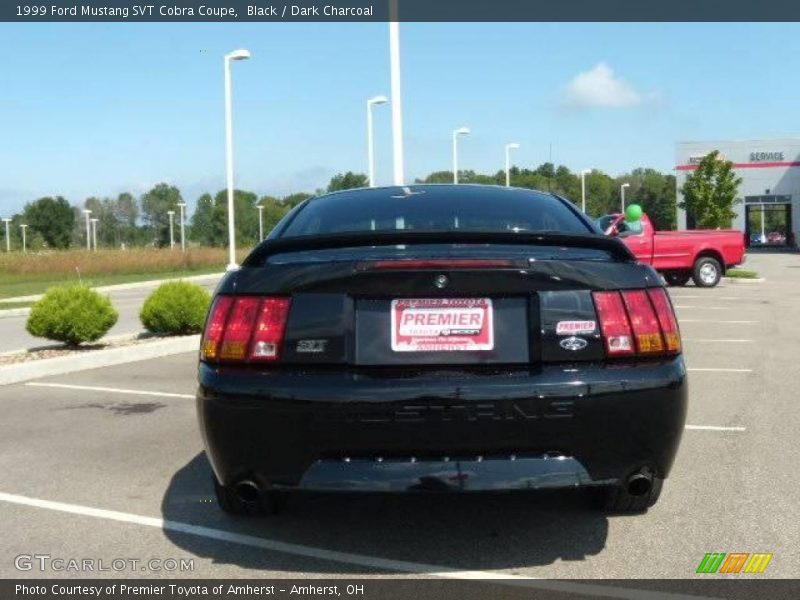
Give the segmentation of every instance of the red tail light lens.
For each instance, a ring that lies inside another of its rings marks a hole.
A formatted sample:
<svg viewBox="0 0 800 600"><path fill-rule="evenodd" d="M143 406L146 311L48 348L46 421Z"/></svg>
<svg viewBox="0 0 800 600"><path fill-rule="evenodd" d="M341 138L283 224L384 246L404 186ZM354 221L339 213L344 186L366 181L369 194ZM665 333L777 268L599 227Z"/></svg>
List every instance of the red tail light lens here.
<svg viewBox="0 0 800 600"><path fill-rule="evenodd" d="M290 304L290 298L265 298L261 305L253 337L250 355L251 360L268 361L273 361L278 359L283 338Z"/></svg>
<svg viewBox="0 0 800 600"><path fill-rule="evenodd" d="M228 296L218 296L214 302L206 326L201 347L201 357L206 360L213 360L219 358L220 343L224 332L225 323L231 306L233 302L232 298Z"/></svg>
<svg viewBox="0 0 800 600"><path fill-rule="evenodd" d="M602 333L606 344L606 350L609 356L625 356L634 354L634 346L629 321L620 294L616 292L594 292L594 298Z"/></svg>
<svg viewBox="0 0 800 600"><path fill-rule="evenodd" d="M676 354L681 351L681 340L677 320L675 316L674 311L668 298L666 292L663 288L648 289L648 294L653 305L665 340L667 353Z"/></svg>
<svg viewBox="0 0 800 600"><path fill-rule="evenodd" d="M278 360L290 304L290 298L275 297L239 296L241 297L219 296L214 302L201 345L201 356L203 360L212 361Z"/></svg>
<svg viewBox="0 0 800 600"><path fill-rule="evenodd" d="M622 292L622 297L628 313L634 336L637 352L643 355L664 353L664 344L660 330L659 323L646 291L642 290Z"/></svg>
<svg viewBox="0 0 800 600"><path fill-rule="evenodd" d="M650 356L680 353L681 345L677 320L666 292L662 287L646 290L627 290L620 292L594 292L593 295L608 356L627 356L631 355Z"/></svg>
<svg viewBox="0 0 800 600"><path fill-rule="evenodd" d="M242 360L246 358L249 343L253 330L256 321L260 299L253 297L239 297L234 299L234 304L227 321L222 341L219 359L224 360Z"/></svg>

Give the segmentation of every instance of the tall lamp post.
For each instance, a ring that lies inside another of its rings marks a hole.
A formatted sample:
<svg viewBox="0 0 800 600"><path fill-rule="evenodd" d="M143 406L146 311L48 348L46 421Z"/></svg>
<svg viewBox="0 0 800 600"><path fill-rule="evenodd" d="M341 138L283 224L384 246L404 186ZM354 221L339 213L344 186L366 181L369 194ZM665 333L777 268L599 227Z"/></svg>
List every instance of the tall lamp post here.
<svg viewBox="0 0 800 600"><path fill-rule="evenodd" d="M239 49L225 55L224 60L225 110L226 165L227 179L228 219L229 251L229 263L226 270L233 270L239 267L236 262L235 249L234 197L233 180L233 171L234 167L233 154L232 113L231 71L230 62L236 60L246 60L252 56L247 49Z"/></svg>
<svg viewBox="0 0 800 600"><path fill-rule="evenodd" d="M259 242L263 241L263 211L264 205L260 204L255 207L258 209L259 229Z"/></svg>
<svg viewBox="0 0 800 600"><path fill-rule="evenodd" d="M390 67L391 99L392 123L393 161L393 185L403 186L404 182L404 159L401 92L399 24L398 5L397 0L390 0L389 11L390 9L389 35Z"/></svg>
<svg viewBox="0 0 800 600"><path fill-rule="evenodd" d="M10 238L9 225L12 219L10 218L4 218L1 220L3 220L5 224L5 228L6 248L7 252L10 252Z"/></svg>
<svg viewBox="0 0 800 600"><path fill-rule="evenodd" d="M170 250L174 250L174 219L175 211L173 210L167 211L169 219L170 246Z"/></svg>
<svg viewBox="0 0 800 600"><path fill-rule="evenodd" d="M460 127L452 132L452 149L453 171L453 183L458 184L458 137L464 135L470 134L470 129L467 127Z"/></svg>
<svg viewBox="0 0 800 600"><path fill-rule="evenodd" d="M367 100L367 121L368 175L369 179L368 183L369 187L375 187L374 160L373 116L372 111L373 106L387 103L388 99L382 95L378 95Z"/></svg>
<svg viewBox="0 0 800 600"><path fill-rule="evenodd" d="M98 218L92 218L90 220L92 228L92 237L93 243L92 243L94 251L97 251L97 226Z"/></svg>
<svg viewBox="0 0 800 600"><path fill-rule="evenodd" d="M89 209L84 209L83 211L85 215L86 227L86 241L87 251L91 251L91 231L90 216L92 211Z"/></svg>
<svg viewBox="0 0 800 600"><path fill-rule="evenodd" d="M22 239L22 249L23 253L27 253L26 244L26 232L27 224L20 224Z"/></svg>
<svg viewBox="0 0 800 600"><path fill-rule="evenodd" d="M185 252L185 213L186 203L182 202L177 204L179 208L180 214L180 226L181 248L182 252Z"/></svg>
<svg viewBox="0 0 800 600"><path fill-rule="evenodd" d="M592 169L583 169L581 172L581 183L582 205L582 212L586 213L586 191L585 176L591 173Z"/></svg>
<svg viewBox="0 0 800 600"><path fill-rule="evenodd" d="M510 159L510 150L517 149L521 146L517 143L510 143L505 146L505 161L506 183L506 187L510 187L510 170L511 166Z"/></svg>
<svg viewBox="0 0 800 600"><path fill-rule="evenodd" d="M631 186L630 185L629 183L623 183L620 188L621 194L621 203L622 213L624 216L625 210L625 189Z"/></svg>

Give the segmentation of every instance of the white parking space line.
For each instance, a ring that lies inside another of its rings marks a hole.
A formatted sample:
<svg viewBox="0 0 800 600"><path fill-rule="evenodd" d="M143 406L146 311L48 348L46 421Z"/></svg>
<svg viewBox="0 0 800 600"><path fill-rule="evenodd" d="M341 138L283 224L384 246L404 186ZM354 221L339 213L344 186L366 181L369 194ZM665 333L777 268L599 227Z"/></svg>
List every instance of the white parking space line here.
<svg viewBox="0 0 800 600"><path fill-rule="evenodd" d="M723 426L701 425L685 425L686 430L714 431L727 432L742 432L746 431L746 428L742 426Z"/></svg>
<svg viewBox="0 0 800 600"><path fill-rule="evenodd" d="M731 310L735 308L739 309L743 307L725 306L709 306L687 305L681 305L675 304L673 308L680 309L692 309L715 310Z"/></svg>
<svg viewBox="0 0 800 600"><path fill-rule="evenodd" d="M535 577L508 574L500 572L463 570L437 565L381 558L290 543L177 521L34 498L0 492L0 501L13 504L161 529L281 553L383 570L462 580L487 579L510 585L530 587L558 592L634 600L674 600L687 597L683 594L562 581L542 580ZM691 598L703 598L698 595Z"/></svg>
<svg viewBox="0 0 800 600"><path fill-rule="evenodd" d="M757 324L761 321L751 320L722 320L700 319L685 319L679 318L679 323L696 323L719 324Z"/></svg>
<svg viewBox="0 0 800 600"><path fill-rule="evenodd" d="M38 382L27 382L25 386L56 388L76 390L113 393L120 394L149 396L179 398L193 399L196 397L192 394L186 394L163 392L106 387L78 385L54 383Z"/></svg>
<svg viewBox="0 0 800 600"><path fill-rule="evenodd" d="M692 338L683 338L683 341L688 342L711 343L751 343L755 340L745 339L714 339Z"/></svg>
<svg viewBox="0 0 800 600"><path fill-rule="evenodd" d="M753 299L752 297L738 296L717 296L695 295L676 295L670 294L670 297L675 300L690 299L707 299L711 298L714 300L735 301L742 300L744 301Z"/></svg>
<svg viewBox="0 0 800 600"><path fill-rule="evenodd" d="M754 370L750 369L730 368L687 368L687 371L692 372L712 372L735 373L750 373Z"/></svg>

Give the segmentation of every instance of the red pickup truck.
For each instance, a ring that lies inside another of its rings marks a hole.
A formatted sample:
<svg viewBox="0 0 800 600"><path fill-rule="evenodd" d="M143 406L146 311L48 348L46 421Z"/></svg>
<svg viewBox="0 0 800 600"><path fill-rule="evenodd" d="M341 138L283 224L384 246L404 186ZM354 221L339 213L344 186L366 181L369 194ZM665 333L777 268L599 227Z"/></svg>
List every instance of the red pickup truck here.
<svg viewBox="0 0 800 600"><path fill-rule="evenodd" d="M737 230L696 230L656 232L647 215L643 213L639 221L626 222L624 215L614 214L601 217L596 222L606 234L617 236L625 243L640 262L651 265L661 273L669 285L682 286L691 278L698 287L712 287L717 285L725 270L741 263L744 256L744 234Z"/></svg>

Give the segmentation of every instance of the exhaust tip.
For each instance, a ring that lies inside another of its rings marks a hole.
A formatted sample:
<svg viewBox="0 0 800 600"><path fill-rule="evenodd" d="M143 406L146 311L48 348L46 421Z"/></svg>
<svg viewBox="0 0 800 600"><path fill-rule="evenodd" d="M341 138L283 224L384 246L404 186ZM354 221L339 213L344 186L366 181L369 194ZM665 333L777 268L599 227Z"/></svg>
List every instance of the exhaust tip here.
<svg viewBox="0 0 800 600"><path fill-rule="evenodd" d="M250 480L243 480L236 485L235 490L238 497L243 503L254 504L258 502L261 494L258 485L254 482Z"/></svg>
<svg viewBox="0 0 800 600"><path fill-rule="evenodd" d="M643 473L636 473L628 479L627 490L629 495L634 496L643 496L650 492L652 485L652 477Z"/></svg>

